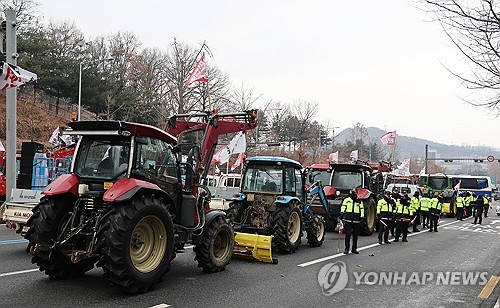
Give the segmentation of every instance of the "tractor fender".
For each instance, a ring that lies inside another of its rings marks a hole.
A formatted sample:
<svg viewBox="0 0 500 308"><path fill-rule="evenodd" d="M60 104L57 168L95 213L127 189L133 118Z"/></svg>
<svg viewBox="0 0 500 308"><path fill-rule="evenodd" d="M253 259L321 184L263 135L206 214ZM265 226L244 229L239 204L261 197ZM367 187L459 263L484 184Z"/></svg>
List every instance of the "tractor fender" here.
<svg viewBox="0 0 500 308"><path fill-rule="evenodd" d="M55 181L51 183L44 189L43 194L46 196L53 196L68 193L70 193L75 196L78 196L78 186L80 182L76 175L72 174L64 174L59 176Z"/></svg>
<svg viewBox="0 0 500 308"><path fill-rule="evenodd" d="M300 201L297 197L289 196L278 196L277 198L276 196L275 202L277 206L283 206L287 205L292 201L296 200L296 201L300 202Z"/></svg>
<svg viewBox="0 0 500 308"><path fill-rule="evenodd" d="M242 193L238 193L237 195L235 194L231 200L236 201L242 201L246 200L246 194Z"/></svg>
<svg viewBox="0 0 500 308"><path fill-rule="evenodd" d="M130 199L134 196L141 190L149 190L160 193L162 195L170 199L167 193L163 191L160 187L155 184L146 181L133 178L121 178L110 188L104 193L103 197L103 201L108 202L121 202L126 201Z"/></svg>

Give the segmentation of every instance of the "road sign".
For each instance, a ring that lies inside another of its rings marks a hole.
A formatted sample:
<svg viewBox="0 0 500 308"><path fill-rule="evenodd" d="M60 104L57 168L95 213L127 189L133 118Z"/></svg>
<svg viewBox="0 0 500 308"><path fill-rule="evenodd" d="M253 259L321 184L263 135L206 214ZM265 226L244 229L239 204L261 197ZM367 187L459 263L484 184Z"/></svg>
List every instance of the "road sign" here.
<svg viewBox="0 0 500 308"><path fill-rule="evenodd" d="M488 156L487 157L487 161L489 162L493 162L495 158L493 157L495 156L490 155Z"/></svg>

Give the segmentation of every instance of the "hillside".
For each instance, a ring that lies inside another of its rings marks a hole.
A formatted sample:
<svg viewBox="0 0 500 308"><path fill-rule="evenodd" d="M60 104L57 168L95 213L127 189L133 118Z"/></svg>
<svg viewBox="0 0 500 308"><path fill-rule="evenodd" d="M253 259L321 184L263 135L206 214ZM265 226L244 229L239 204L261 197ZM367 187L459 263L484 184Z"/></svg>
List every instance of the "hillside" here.
<svg viewBox="0 0 500 308"><path fill-rule="evenodd" d="M485 158L489 155L492 155L496 158L500 158L500 151L487 147L460 146L440 144L429 140L401 135L397 135L396 156L396 160L400 160L413 157L425 157L425 146L429 145L429 157L433 157L435 153L436 157L447 158ZM379 138L386 132L384 130L374 127L368 127L367 129L370 140L376 140L379 145L383 146ZM335 139L336 142L343 143L350 138L352 131L351 127L342 131Z"/></svg>
<svg viewBox="0 0 500 308"><path fill-rule="evenodd" d="M48 141L52 133L58 126L63 127L70 121L72 109L76 109L72 106L61 103L56 113L55 99L51 100L47 98L34 95L32 89L28 93L19 91L17 102L17 143L19 148L22 141L35 141L43 144L48 145ZM0 95L0 140L5 143L6 133L6 100L5 95Z"/></svg>

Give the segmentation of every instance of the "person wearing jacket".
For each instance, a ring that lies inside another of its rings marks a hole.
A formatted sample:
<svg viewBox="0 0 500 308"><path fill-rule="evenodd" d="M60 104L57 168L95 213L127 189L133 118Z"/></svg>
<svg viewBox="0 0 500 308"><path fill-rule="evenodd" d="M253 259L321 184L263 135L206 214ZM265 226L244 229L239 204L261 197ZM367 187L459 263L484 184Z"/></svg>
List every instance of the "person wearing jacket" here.
<svg viewBox="0 0 500 308"><path fill-rule="evenodd" d="M385 244L391 244L388 239L389 232L392 226L393 214L393 201L391 197L391 191L385 191L383 198L380 199L377 204L377 217L379 221L379 227L378 238L379 244L382 244L382 237Z"/></svg>
<svg viewBox="0 0 500 308"><path fill-rule="evenodd" d="M430 218L429 211L431 203L431 200L428 193L424 193L422 198L420 200L420 208L422 216L422 227L425 228L429 228L430 224Z"/></svg>
<svg viewBox="0 0 500 308"><path fill-rule="evenodd" d="M430 227L429 232L438 232L437 227L438 221L440 217L442 214L442 201L437 191L436 193L435 191L434 196L431 200L431 203L429 211L430 217Z"/></svg>
<svg viewBox="0 0 500 308"><path fill-rule="evenodd" d="M457 216L457 220L463 220L464 214L463 214L465 206L465 200L464 195L462 192L456 199Z"/></svg>
<svg viewBox="0 0 500 308"><path fill-rule="evenodd" d="M484 205L484 201L483 196L480 195L476 197L475 203L475 207L476 207L474 220L473 224L477 224L479 219L479 224L482 224L482 220Z"/></svg>
<svg viewBox="0 0 500 308"><path fill-rule="evenodd" d="M363 202L358 198L355 190L351 190L348 197L343 200L341 208L341 218L343 221L345 233L345 246L344 255L349 253L351 234L353 239L352 248L351 252L355 254L360 254L357 250L357 244L361 221L364 219L364 209Z"/></svg>
<svg viewBox="0 0 500 308"><path fill-rule="evenodd" d="M409 223L413 214L410 205L410 199L404 196L400 200L400 201L396 206L396 212L395 210L396 218L396 234L394 242L398 242L402 233L402 242L408 242L407 239L408 230Z"/></svg>
<svg viewBox="0 0 500 308"><path fill-rule="evenodd" d="M421 230L418 230L417 225L420 224L420 204L419 193L420 192L416 191L410 201L410 206L413 213L412 222L413 220L413 227L412 232L418 232Z"/></svg>
<svg viewBox="0 0 500 308"><path fill-rule="evenodd" d="M487 218L487 216L490 204L490 196L485 195L484 197L483 195L484 203L484 217Z"/></svg>

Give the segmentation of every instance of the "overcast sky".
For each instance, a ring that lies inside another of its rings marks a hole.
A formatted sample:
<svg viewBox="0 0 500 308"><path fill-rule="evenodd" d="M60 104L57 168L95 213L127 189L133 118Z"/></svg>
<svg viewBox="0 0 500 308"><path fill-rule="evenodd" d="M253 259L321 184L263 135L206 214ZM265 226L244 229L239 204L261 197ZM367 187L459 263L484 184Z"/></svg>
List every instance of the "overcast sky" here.
<svg viewBox="0 0 500 308"><path fill-rule="evenodd" d="M158 47L165 50L172 44L174 36L180 42L196 47L206 41L214 56L207 61L227 73L235 86L253 90L262 105L270 100L285 102L305 101L318 102L320 109L317 118L322 124L338 127L339 131L352 126L357 122L389 131L396 130L398 134L449 144L485 145L500 148L500 119L481 108L471 106L461 100L468 95L460 84L443 66L467 68L467 63L453 46L438 24L429 22L429 17L416 7L414 1L400 0L319 1L275 0L234 1L228 0L190 1L165 1L93 0L79 1L57 0L39 0L41 12L47 21L73 20L88 38L114 33L120 30L130 31L138 35L144 47Z"/></svg>

